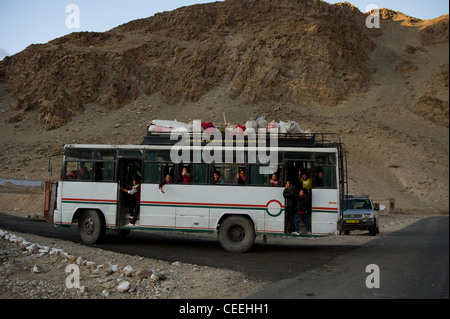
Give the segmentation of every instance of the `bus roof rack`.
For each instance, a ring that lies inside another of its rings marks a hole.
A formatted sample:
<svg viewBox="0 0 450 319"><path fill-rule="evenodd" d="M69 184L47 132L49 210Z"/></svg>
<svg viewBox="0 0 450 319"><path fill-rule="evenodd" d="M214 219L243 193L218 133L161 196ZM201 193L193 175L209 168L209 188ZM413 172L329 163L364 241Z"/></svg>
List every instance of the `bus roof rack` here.
<svg viewBox="0 0 450 319"><path fill-rule="evenodd" d="M280 133L274 134L266 133L264 137L257 134L253 134L248 136L243 134L237 133L230 135L221 135L221 140L217 141L214 139L215 137L212 131L209 136L210 139L205 139L205 134L189 132L177 133L173 134L170 132L148 132L140 145L175 145L184 138L186 143L198 143L203 146L211 143L225 146L230 144L238 146L247 146L253 144L265 143L266 145L270 146L270 139L276 137L278 141L278 147L338 147L342 144L341 142L340 135L336 133L302 133L290 134ZM235 143L239 140L239 144Z"/></svg>

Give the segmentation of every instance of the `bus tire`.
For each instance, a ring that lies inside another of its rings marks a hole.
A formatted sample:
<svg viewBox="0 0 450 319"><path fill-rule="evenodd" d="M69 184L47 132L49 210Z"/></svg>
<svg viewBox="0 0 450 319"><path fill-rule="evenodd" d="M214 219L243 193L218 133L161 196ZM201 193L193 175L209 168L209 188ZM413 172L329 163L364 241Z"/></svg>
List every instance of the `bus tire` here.
<svg viewBox="0 0 450 319"><path fill-rule="evenodd" d="M87 210L82 212L80 218L78 222L78 229L79 235L83 242L87 244L93 244L101 242L104 238L106 230L106 226L104 218L97 211L93 210Z"/></svg>
<svg viewBox="0 0 450 319"><path fill-rule="evenodd" d="M218 235L219 243L226 251L236 253L243 253L249 250L252 246L255 240L256 235L254 226L252 222L247 218L242 216L232 216L225 219L220 225Z"/></svg>

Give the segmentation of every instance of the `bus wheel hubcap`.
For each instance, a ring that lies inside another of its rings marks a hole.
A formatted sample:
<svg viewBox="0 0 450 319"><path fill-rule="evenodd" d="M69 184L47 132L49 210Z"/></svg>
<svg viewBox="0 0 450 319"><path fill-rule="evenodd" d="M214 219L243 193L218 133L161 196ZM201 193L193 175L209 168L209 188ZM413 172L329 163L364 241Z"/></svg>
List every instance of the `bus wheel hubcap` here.
<svg viewBox="0 0 450 319"><path fill-rule="evenodd" d="M90 218L88 219L86 219L84 223L84 229L85 233L90 235L91 234L93 233L94 229L94 223L92 219Z"/></svg>
<svg viewBox="0 0 450 319"><path fill-rule="evenodd" d="M245 236L245 232L243 228L239 226L235 226L230 229L230 239L235 242L238 242L243 240Z"/></svg>

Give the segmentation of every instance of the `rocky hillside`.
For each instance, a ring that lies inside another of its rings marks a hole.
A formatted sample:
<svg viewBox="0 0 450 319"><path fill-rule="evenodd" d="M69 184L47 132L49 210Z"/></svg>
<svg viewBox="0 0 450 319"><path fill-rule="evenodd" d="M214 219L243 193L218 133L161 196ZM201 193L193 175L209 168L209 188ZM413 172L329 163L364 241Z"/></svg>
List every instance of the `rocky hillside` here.
<svg viewBox="0 0 450 319"><path fill-rule="evenodd" d="M376 46L368 35L369 31L365 26L365 16L352 6L346 4L330 5L321 1L301 1L295 0L275 1L229 0L223 2L187 7L131 22L104 33L74 33L45 44L31 46L22 52L4 61L0 67L0 73L14 96L13 109L19 112L38 109L40 121L52 127L58 127L70 121L74 115L82 114L86 103L95 103L110 109L120 108L143 94L150 95L159 92L164 100L172 104L187 101L198 101L205 93L219 87L225 90L230 98L245 103L272 102L287 102L312 105L335 105L353 94L367 89L373 69L368 66L369 55Z"/></svg>
<svg viewBox="0 0 450 319"><path fill-rule="evenodd" d="M139 144L150 121L154 119L189 121L193 119L222 122L224 112L229 122L242 125L249 117L261 115L277 120L297 120L303 128L318 132L338 132L348 148L350 192L370 193L377 199L395 198L397 207L449 209L449 15L430 20L421 20L387 9L381 9L381 29L367 29L365 23L367 16L349 4L330 5L323 1L305 0L227 0L222 2L186 7L128 23L104 33L74 33L45 44L33 45L21 52L0 62L0 154L0 177L42 179L49 177L46 171L49 155L60 150L65 143L98 143Z"/></svg>

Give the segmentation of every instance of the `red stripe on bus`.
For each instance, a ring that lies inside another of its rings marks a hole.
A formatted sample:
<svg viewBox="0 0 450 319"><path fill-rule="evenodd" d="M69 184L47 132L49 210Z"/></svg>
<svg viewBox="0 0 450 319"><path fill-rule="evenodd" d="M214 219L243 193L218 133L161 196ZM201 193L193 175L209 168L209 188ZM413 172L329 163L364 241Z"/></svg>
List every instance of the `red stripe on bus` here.
<svg viewBox="0 0 450 319"><path fill-rule="evenodd" d="M143 201L140 203L145 204L166 205L176 205L197 206L204 206L233 207L237 207L235 206L244 207L264 208L268 207L264 205L259 205L239 204L227 204L207 203L198 203L178 202L169 202L149 201Z"/></svg>

